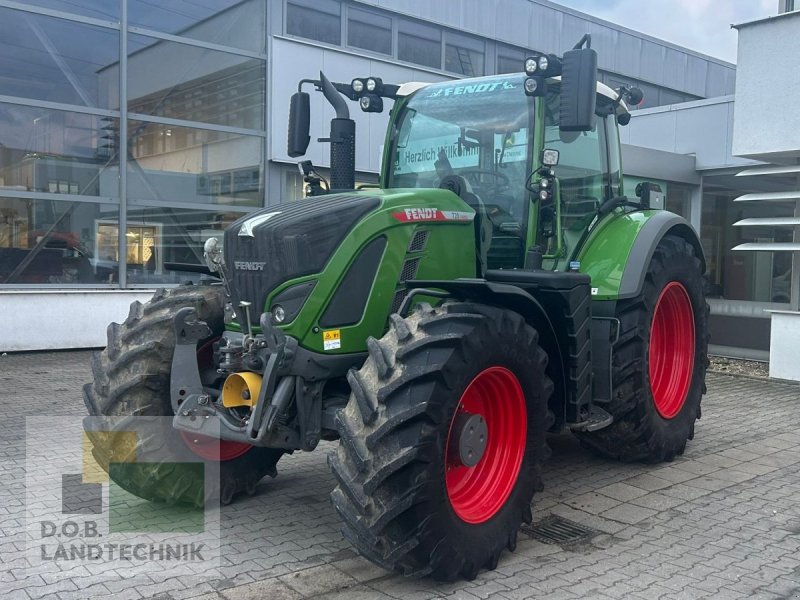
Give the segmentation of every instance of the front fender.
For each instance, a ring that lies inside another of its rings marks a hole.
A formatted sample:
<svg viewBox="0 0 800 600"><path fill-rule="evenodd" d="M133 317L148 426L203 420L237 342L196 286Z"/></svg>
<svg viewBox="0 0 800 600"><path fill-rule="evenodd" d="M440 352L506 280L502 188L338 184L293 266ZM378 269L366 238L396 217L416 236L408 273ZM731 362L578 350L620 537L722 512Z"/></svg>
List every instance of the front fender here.
<svg viewBox="0 0 800 600"><path fill-rule="evenodd" d="M658 243L667 234L676 235L683 238L693 246L705 272L705 261L699 238L687 220L673 213L662 210L639 210L625 213L613 213L604 219L595 229L580 252L578 258L581 264L580 271L591 276L592 298L598 300L624 299L638 296L641 292L648 266Z"/></svg>

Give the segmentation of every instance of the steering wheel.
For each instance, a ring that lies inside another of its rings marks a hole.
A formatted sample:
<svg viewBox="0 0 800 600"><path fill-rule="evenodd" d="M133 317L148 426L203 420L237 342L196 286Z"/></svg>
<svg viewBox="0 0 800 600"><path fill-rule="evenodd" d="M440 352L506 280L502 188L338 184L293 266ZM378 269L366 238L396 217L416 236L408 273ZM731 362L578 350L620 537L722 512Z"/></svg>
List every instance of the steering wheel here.
<svg viewBox="0 0 800 600"><path fill-rule="evenodd" d="M487 186L498 187L508 187L510 182L508 176L497 171L487 169L473 168L459 170L458 174L465 178L473 187L483 187ZM488 183L483 179L488 176L492 178L494 182Z"/></svg>

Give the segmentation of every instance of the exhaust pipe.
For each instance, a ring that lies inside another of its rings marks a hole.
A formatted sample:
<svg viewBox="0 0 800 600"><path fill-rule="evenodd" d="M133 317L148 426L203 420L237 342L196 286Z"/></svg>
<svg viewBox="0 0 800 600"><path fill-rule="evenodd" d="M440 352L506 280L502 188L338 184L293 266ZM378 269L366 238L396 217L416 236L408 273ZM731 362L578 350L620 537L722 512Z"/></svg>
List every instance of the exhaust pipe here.
<svg viewBox="0 0 800 600"><path fill-rule="evenodd" d="M348 107L343 97L324 74L320 71L320 81L323 94L336 111L336 117L330 121L330 139L321 141L329 141L331 145L330 152L331 186L332 190L351 190L355 188L355 123L350 117Z"/></svg>

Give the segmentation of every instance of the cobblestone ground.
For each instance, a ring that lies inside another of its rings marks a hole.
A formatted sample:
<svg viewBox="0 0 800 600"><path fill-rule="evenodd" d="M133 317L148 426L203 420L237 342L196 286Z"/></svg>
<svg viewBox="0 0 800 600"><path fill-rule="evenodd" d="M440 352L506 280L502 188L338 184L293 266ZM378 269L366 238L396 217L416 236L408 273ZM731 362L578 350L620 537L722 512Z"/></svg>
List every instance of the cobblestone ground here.
<svg viewBox="0 0 800 600"><path fill-rule="evenodd" d="M67 578L29 568L24 555L25 416L84 414L79 386L89 379L88 352L13 354L0 359L0 598L118 598L205 599L393 598L408 600L431 598L702 598L800 598L800 386L710 373L702 418L684 456L665 466L624 465L596 458L567 435L552 437L553 456L545 468L546 492L535 496L535 520L558 516L595 529L594 537L572 546L548 545L523 534L515 554L505 554L495 572L482 572L475 581L450 584L409 580L384 572L356 556L340 535L338 519L327 498L334 484L324 459L332 444L323 445L316 452L285 457L279 465L279 478L261 482L257 496L240 498L221 512L222 577L210 579L196 575L167 578L154 573L143 578L127 578L124 571L72 570Z"/></svg>

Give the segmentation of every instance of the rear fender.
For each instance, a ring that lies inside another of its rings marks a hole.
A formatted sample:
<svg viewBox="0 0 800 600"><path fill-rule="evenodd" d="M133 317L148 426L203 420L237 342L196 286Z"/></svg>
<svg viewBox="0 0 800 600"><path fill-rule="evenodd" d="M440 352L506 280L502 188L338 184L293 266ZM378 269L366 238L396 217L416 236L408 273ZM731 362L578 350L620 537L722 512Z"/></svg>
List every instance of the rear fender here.
<svg viewBox="0 0 800 600"><path fill-rule="evenodd" d="M601 222L579 253L580 271L590 275L593 300L610 300L637 297L641 292L648 266L657 245L665 235L676 235L684 239L693 246L705 273L705 260L700 240L689 222L674 213L661 210L646 210L624 213L613 213Z"/></svg>

